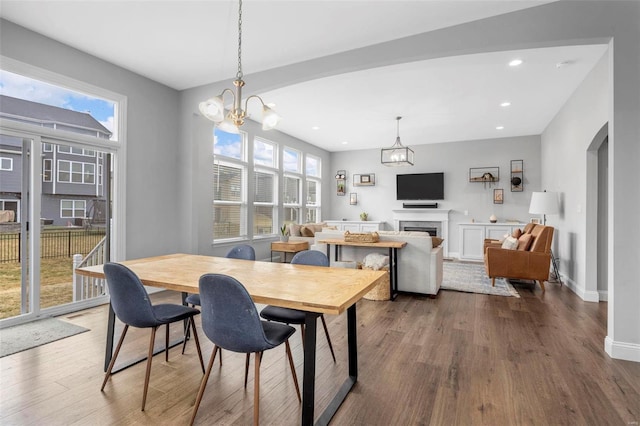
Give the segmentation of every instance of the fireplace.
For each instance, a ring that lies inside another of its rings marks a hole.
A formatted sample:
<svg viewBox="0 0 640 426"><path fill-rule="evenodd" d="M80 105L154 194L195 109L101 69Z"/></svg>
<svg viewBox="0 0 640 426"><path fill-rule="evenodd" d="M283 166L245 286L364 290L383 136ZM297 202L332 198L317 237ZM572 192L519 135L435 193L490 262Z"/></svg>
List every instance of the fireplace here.
<svg viewBox="0 0 640 426"><path fill-rule="evenodd" d="M426 232L433 236L436 236L444 239L443 246L442 244L444 257L448 257L448 239L449 209L412 209L406 208L401 210L393 210L394 224L394 229L401 231L415 231Z"/></svg>

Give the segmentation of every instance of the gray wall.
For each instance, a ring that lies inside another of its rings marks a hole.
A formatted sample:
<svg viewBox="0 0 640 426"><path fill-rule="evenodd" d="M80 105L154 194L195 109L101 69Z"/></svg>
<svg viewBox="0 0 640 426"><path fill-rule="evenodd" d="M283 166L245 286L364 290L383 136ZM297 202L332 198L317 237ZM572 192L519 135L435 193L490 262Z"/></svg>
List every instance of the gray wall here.
<svg viewBox="0 0 640 426"><path fill-rule="evenodd" d="M184 209L177 203L178 179L177 160L179 156L178 129L178 92L165 86L16 25L3 19L0 25L0 55L128 96L126 147L127 154L126 245L126 258L133 258L173 252L177 251L182 238L179 232L179 223L184 220Z"/></svg>
<svg viewBox="0 0 640 426"><path fill-rule="evenodd" d="M347 196L335 196L335 180L332 184L332 216L324 219L340 219L359 220L359 214L365 210L369 215L369 220L386 221L386 229L394 229L393 210L402 209L402 201L396 201L396 174L444 172L445 199L438 201L438 209L450 209L449 224L449 256L455 256L458 251L458 224L470 222L472 218L477 222L488 222L491 215L495 214L500 222L507 220L519 220L527 222L531 216L528 212L531 191L540 191L540 136L535 136L520 137L411 146L411 141L404 140L403 144L411 147L415 152L415 165L411 167L387 167L380 164L380 149L332 153L333 173L342 168L347 171ZM469 182L469 167L500 167L500 180L491 186L480 183ZM524 192L510 192L510 160L524 160ZM376 186L353 186L353 174L362 174L375 173ZM493 204L493 188L504 188L504 204ZM351 191L357 193L358 205L350 206L348 195ZM389 140L389 147L394 142Z"/></svg>

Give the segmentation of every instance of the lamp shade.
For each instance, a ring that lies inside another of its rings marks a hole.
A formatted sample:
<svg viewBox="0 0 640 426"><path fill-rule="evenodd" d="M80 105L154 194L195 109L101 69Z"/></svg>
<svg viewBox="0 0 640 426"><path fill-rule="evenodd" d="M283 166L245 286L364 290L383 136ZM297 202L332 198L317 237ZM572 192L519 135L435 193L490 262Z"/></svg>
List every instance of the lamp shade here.
<svg viewBox="0 0 640 426"><path fill-rule="evenodd" d="M529 213L534 214L541 214L545 215L550 214L557 214L560 212L559 209L558 194L554 192L533 192L532 195L530 204Z"/></svg>
<svg viewBox="0 0 640 426"><path fill-rule="evenodd" d="M207 118L217 123L223 121L224 117L224 107L222 98L220 96L216 96L211 98L206 101L200 103L199 108L200 112Z"/></svg>

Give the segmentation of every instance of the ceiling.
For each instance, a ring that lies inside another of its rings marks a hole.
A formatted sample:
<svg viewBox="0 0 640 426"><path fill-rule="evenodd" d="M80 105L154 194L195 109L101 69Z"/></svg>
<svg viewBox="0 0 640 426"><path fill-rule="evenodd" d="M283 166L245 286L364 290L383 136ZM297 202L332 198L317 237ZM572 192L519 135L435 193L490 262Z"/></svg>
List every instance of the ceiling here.
<svg viewBox="0 0 640 426"><path fill-rule="evenodd" d="M396 136L396 116L401 116L400 133L403 143L409 145L540 134L604 53L607 45L589 45L467 55L393 65L308 81L260 94L283 118L279 130L332 152L392 146ZM0 0L0 16L8 20L176 89L181 90L234 78L237 70L237 2L226 0L191 1L165 0L12 1ZM445 1L421 0L415 1L243 0L242 64L246 83L244 94L251 95L251 74L341 52L543 4L549 1ZM516 68L506 65L513 58L521 58L525 62ZM510 107L500 107L503 101L511 101Z"/></svg>

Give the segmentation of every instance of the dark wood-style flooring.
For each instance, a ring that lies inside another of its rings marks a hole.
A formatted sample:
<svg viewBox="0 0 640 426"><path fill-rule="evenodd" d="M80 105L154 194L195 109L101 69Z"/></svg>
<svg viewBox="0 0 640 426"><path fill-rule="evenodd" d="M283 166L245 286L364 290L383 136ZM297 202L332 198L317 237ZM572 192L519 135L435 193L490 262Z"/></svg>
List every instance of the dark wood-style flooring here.
<svg viewBox="0 0 640 426"><path fill-rule="evenodd" d="M608 305L583 302L567 288L550 282L544 295L539 287L517 286L521 298L492 296L444 291L435 299L401 294L395 302L362 301L358 303L359 381L332 421L332 425L637 425L640 420L640 363L613 360L603 351ZM92 331L0 359L0 424L5 425L175 425L188 424L202 374L193 342L189 342L185 356L175 347L167 364L163 355L154 357L146 411L140 412L145 363L116 374L101 393L107 310L104 306L60 317L65 320L91 329ZM195 424L249 425L253 418L252 368L247 390L243 389L244 355L223 352L223 367L213 369ZM261 383L261 423L265 425L299 425L300 411L283 347L264 353ZM347 365L346 344L346 315L327 318L338 362L334 365L321 328L318 333L316 412L320 413L345 377ZM148 330L130 330L120 357L131 358L146 353ZM291 339L293 354L301 381L303 356L298 332ZM152 296L155 303L180 300L178 293L164 292ZM210 356L212 345L201 332L205 362ZM161 346L164 333L159 332L157 344Z"/></svg>

